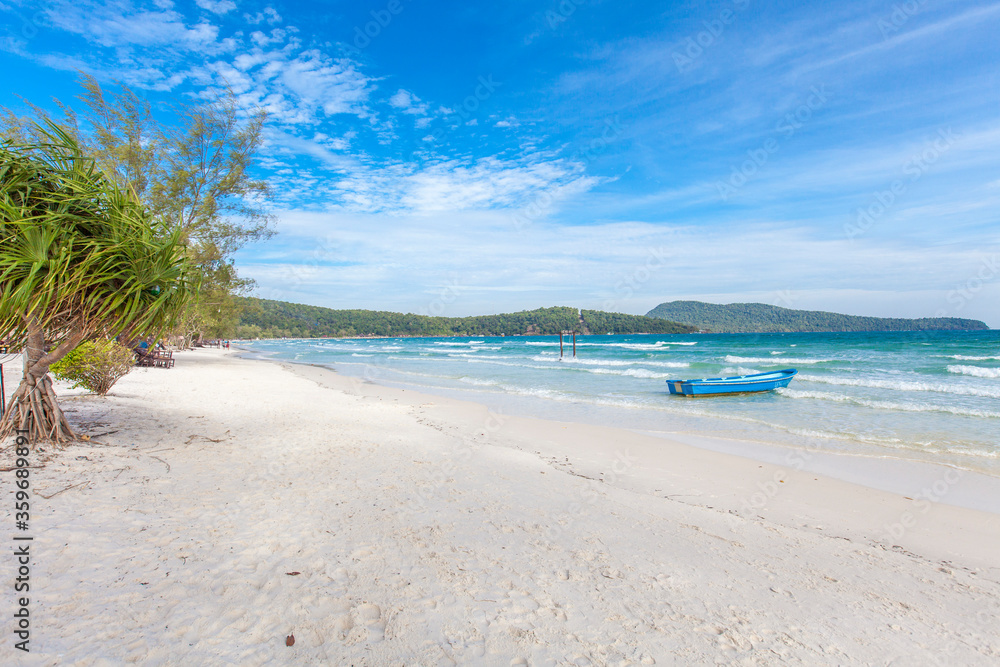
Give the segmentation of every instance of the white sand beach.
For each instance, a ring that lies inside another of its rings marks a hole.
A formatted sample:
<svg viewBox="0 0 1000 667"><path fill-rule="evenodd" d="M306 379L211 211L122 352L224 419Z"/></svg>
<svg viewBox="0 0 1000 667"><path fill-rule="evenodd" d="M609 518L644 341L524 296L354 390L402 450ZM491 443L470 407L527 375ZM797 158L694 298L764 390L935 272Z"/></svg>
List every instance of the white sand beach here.
<svg viewBox="0 0 1000 667"><path fill-rule="evenodd" d="M135 369L104 399L62 389L60 394L71 421L94 441L32 453L32 509L31 654L15 651L11 633L5 633L2 663L30 665L502 665L1000 665L1000 514L951 503L1000 490L997 480L928 465L910 479L913 492L880 490L808 471L821 455L790 450L780 466L623 430L493 414L476 404L375 385L319 368L246 360L216 349L178 353L175 369ZM13 532L13 472L0 473L8 535ZM5 442L2 467L12 466L13 449ZM8 393L17 379L6 363Z"/></svg>

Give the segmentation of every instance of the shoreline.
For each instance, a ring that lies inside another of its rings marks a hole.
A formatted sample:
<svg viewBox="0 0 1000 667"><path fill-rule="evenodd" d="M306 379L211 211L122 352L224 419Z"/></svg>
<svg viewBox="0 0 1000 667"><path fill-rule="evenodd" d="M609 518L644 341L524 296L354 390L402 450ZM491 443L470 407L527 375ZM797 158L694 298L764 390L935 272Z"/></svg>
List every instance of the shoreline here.
<svg viewBox="0 0 1000 667"><path fill-rule="evenodd" d="M309 365L239 358L234 351L177 352L173 369L137 369L121 380L105 400L59 388L61 403L75 426L94 440L31 454L42 467L32 471L32 657L13 664L85 664L104 661L152 664L553 665L656 665L805 663L810 664L996 664L1000 648L993 624L1000 611L1000 515L933 502L923 510L902 496L630 431L492 413L482 405L381 385ZM2 476L0 493L12 491L13 478ZM898 523L899 536L882 533Z"/></svg>
<svg viewBox="0 0 1000 667"><path fill-rule="evenodd" d="M321 365L278 360L248 359L276 364L323 387L396 402L423 404L433 400L445 413L472 413L497 425L493 432L518 444L500 444L545 457L561 456L572 461L571 473L604 483L611 480L623 489L647 495L674 496L656 487L679 484L690 504L747 517L756 517L791 527L834 525L845 507L861 517L867 505L881 510L864 517L862 525L840 525L841 532L886 548L900 547L933 559L949 560L968 547L979 551L973 560L981 566L1000 566L996 553L1000 553L1000 478L943 465L896 459L884 461L895 472L905 471L912 476L897 480L896 490L877 487L879 470L868 469L869 459L851 455L753 442L675 433L653 435L612 426L550 420L539 417L496 413L481 403L345 375ZM960 534L979 529L994 529L998 535L985 552L970 546ZM779 456L756 458L732 451L736 444L771 447ZM634 445L650 463L644 467L629 461L628 446ZM698 481L698 485L685 481L682 474L669 468L683 460L685 473ZM596 437L620 444L608 452L593 441ZM442 419L441 428L459 429L453 417ZM800 488L792 492L777 485L799 481ZM814 494L802 482L811 480L819 490ZM910 530L922 522L923 531ZM581 452L579 445L585 441L589 446ZM544 445L536 438L544 433ZM627 473L615 469L628 466Z"/></svg>
<svg viewBox="0 0 1000 667"><path fill-rule="evenodd" d="M905 346L912 338L863 335L859 353L848 339L782 334L777 342L757 336L733 345L718 335L696 347L673 347L682 338L656 337L657 345L629 344L629 337L592 341L577 363L555 364L551 345L492 339L458 339L469 348L452 348L456 343L397 340L393 347L377 341L305 341L251 345L251 355L325 364L347 375L360 375L383 384L483 403L494 409L526 416L612 426L643 432L679 433L738 444L714 448L759 459L745 452L776 446L834 453L818 471L858 482L872 477L853 468L877 468L886 472L867 484L913 474L891 469L892 460L904 461L899 466L939 465L1000 479L1000 460L991 428L999 415L992 399L1000 389L975 368L953 366L947 355L990 354L976 350L996 341L996 336L969 338L944 336L940 355L937 347ZM805 364L799 384L764 395L686 403L667 396L661 378L721 376L768 368L775 355L787 355L784 367ZM920 491L885 483L877 488L903 492ZM872 355L886 365L871 371ZM907 348L907 354L892 353L898 344ZM997 511L996 503L973 506ZM854 367L869 369L854 377ZM960 505L976 500L971 494ZM693 337L683 345L697 345Z"/></svg>
<svg viewBox="0 0 1000 667"><path fill-rule="evenodd" d="M724 436L691 430L667 431L644 428L630 428L597 419L582 421L543 416L540 411L514 410L511 415L545 421L551 420L621 430L686 444L699 449L721 453L760 463L787 467L799 472L813 473L873 489L915 498L923 493L937 502L1000 515L1000 477L983 471L946 462L915 458L889 453L882 455L821 449L810 445L798 446L755 438ZM523 401L523 397L511 397L501 394L496 401L490 401L489 394L473 389L461 389L423 385L379 377L362 377L340 373L326 364L267 358L252 350L238 349L233 353L244 359L296 366L308 366L327 371L341 377L370 383L383 387L417 392L429 396L465 402L501 412L501 406ZM950 471L956 471L963 481L961 486L950 482L946 494L935 493L933 487L941 479L954 477ZM720 416L701 416L703 421L730 425L729 421ZM598 406L594 410L600 412L606 409Z"/></svg>

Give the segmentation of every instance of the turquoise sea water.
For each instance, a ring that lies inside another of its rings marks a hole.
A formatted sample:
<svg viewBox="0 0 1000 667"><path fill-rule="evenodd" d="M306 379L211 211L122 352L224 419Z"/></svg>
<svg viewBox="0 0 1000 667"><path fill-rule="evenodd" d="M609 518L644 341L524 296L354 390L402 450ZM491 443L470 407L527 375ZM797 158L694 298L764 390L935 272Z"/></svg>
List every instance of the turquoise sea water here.
<svg viewBox="0 0 1000 667"><path fill-rule="evenodd" d="M558 337L400 338L395 339L254 341L240 344L254 355L327 366L344 374L476 401L507 413L608 425L662 433L692 432L714 436L811 447L854 454L933 461L1000 476L1000 331L978 332L882 333L831 333L578 336L575 359L568 338L560 361ZM669 396L665 380L746 374L795 367L800 373L788 388L768 393L696 399Z"/></svg>

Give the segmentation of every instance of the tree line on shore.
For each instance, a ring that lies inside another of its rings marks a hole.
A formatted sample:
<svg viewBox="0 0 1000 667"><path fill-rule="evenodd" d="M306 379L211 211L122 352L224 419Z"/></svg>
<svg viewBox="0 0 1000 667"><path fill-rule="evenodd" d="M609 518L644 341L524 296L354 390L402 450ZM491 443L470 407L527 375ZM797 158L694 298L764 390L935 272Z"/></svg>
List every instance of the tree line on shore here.
<svg viewBox="0 0 1000 667"><path fill-rule="evenodd" d="M910 331L988 330L988 326L983 321L962 318L944 317L911 319L856 316L820 311L797 310L759 303L712 304L696 301L673 301L660 304L647 313L648 317L661 318L690 325L704 331L723 333L816 332Z"/></svg>
<svg viewBox="0 0 1000 667"><path fill-rule="evenodd" d="M543 308L513 313L464 317L446 317L364 310L339 310L264 299L248 298L241 300L243 310L236 331L238 339L385 336L479 336L554 335L564 331L599 334L666 333L687 333L694 331L693 327L664 320L626 314L562 307Z"/></svg>

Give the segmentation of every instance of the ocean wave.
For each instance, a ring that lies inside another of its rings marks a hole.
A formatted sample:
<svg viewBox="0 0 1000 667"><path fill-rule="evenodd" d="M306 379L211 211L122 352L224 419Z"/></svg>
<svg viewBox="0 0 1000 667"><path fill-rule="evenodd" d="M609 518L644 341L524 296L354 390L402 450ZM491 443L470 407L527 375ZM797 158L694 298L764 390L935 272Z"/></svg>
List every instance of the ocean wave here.
<svg viewBox="0 0 1000 667"><path fill-rule="evenodd" d="M757 374L763 372L758 369L743 367L724 367L717 375L705 376L708 377L726 377Z"/></svg>
<svg viewBox="0 0 1000 667"><path fill-rule="evenodd" d="M952 373L977 377L982 378L1000 378L1000 368L987 368L975 366L961 365L948 365L947 370Z"/></svg>
<svg viewBox="0 0 1000 667"><path fill-rule="evenodd" d="M1000 412L940 405L907 403L867 399L829 392L799 390L788 388L778 388L777 393L793 399L806 399L827 400L837 402L843 402L871 408L907 412L939 412L963 416L968 416L986 418L1000 418Z"/></svg>
<svg viewBox="0 0 1000 667"><path fill-rule="evenodd" d="M485 343L485 341L476 341L448 342L439 342L437 341L432 344L442 346L460 346L481 345Z"/></svg>
<svg viewBox="0 0 1000 667"><path fill-rule="evenodd" d="M374 357L377 355L371 354L366 354L352 353L351 357Z"/></svg>
<svg viewBox="0 0 1000 667"><path fill-rule="evenodd" d="M596 374L626 376L645 379L666 379L672 377L673 374L662 373L640 368L632 368L620 370L616 369L600 368L583 368L582 371Z"/></svg>
<svg viewBox="0 0 1000 667"><path fill-rule="evenodd" d="M577 347L614 347L626 349L653 351L667 349L672 345L691 346L697 345L697 342L659 341L652 343L592 342L577 341ZM528 341L523 344L530 346L560 346L558 341ZM564 345L572 345L572 340L568 338L564 340Z"/></svg>
<svg viewBox="0 0 1000 667"><path fill-rule="evenodd" d="M512 362L525 360L520 356L506 355L478 354L474 354L470 352L456 352L448 353L447 357L452 359L483 360L496 360ZM551 359L546 357L532 357L533 360L546 360ZM558 356L554 358L558 361Z"/></svg>
<svg viewBox="0 0 1000 667"><path fill-rule="evenodd" d="M541 370L551 370L554 366L544 366L522 363L518 363L510 361L506 361L494 360L497 358L478 357L470 355L466 362L470 363L474 363L494 365L522 368Z"/></svg>
<svg viewBox="0 0 1000 667"><path fill-rule="evenodd" d="M1000 360L1000 356L979 356L957 355L947 355L948 357L956 360L973 361L979 361Z"/></svg>
<svg viewBox="0 0 1000 667"><path fill-rule="evenodd" d="M580 347L620 348L633 350L654 351L669 349L669 345L678 344L667 341L658 341L654 343L632 343L614 342L610 343L590 342L584 342L578 341L575 346ZM564 346L572 346L572 341L568 339L564 342ZM558 346L558 341L552 344ZM539 343L527 343L538 345Z"/></svg>
<svg viewBox="0 0 1000 667"><path fill-rule="evenodd" d="M645 379L665 379L673 376L672 374L662 373L641 368L616 369L585 366L581 367L577 365L573 370L594 374L627 376ZM552 370L560 368L568 368L571 366L563 366L552 364L544 366L505 360L497 360L469 355L468 363L477 363L538 370Z"/></svg>
<svg viewBox="0 0 1000 667"><path fill-rule="evenodd" d="M459 381L464 383L469 384L476 386L498 386L499 383L494 381L471 377L469 376L464 376L460 378L459 377Z"/></svg>
<svg viewBox="0 0 1000 667"><path fill-rule="evenodd" d="M690 363L684 362L668 362L637 360L620 360L586 359L569 357L565 357L560 361L563 363L571 363L591 366L610 366L614 367L627 366L651 366L669 368L686 368L690 366ZM543 356L538 355L529 358L535 361L557 361L559 357Z"/></svg>
<svg viewBox="0 0 1000 667"><path fill-rule="evenodd" d="M768 358L752 357L743 357L731 355L727 355L724 360L728 363L751 363L778 364L799 364L806 365L836 361L833 359L819 359L797 358L778 358L772 357ZM773 352L770 354L782 354Z"/></svg>
<svg viewBox="0 0 1000 667"><path fill-rule="evenodd" d="M933 392L994 398L1000 398L1000 387L983 388L949 384L936 384L925 382L898 380L886 380L817 376L805 374L798 374L798 380L845 386L853 386L909 392Z"/></svg>

